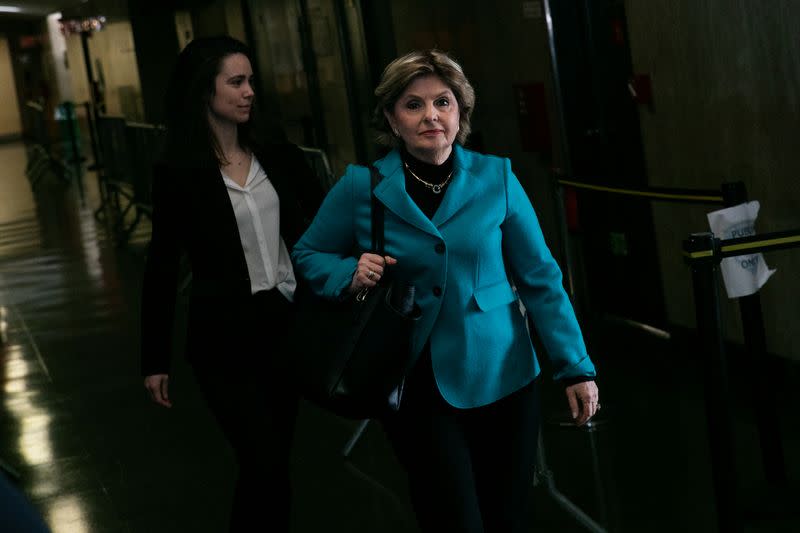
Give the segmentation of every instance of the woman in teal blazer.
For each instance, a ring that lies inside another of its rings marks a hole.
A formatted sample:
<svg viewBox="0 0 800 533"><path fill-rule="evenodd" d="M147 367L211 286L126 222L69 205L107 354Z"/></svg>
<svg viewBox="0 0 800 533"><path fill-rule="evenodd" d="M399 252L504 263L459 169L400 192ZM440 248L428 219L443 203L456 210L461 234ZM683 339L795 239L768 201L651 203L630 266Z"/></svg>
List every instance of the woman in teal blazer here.
<svg viewBox="0 0 800 533"><path fill-rule="evenodd" d="M574 418L581 425L598 410L595 368L588 356L572 306L563 289L561 273L547 247L531 203L511 169L510 160L465 150L461 145L469 133L469 119L474 103L474 93L458 64L438 50L407 54L389 65L377 90L376 121L384 141L396 148L374 164L383 176L374 193L385 208L386 257L366 253L354 258L352 250L370 250L370 174L368 168L351 165L326 198L312 225L296 244L292 256L297 272L317 295L336 299L375 284L389 267L394 277L413 282L422 313L412 341L415 363L408 377L400 411L382 421L408 476L412 499L422 531L517 531L534 465L539 419L535 379L540 371L519 304L519 299L532 318L555 369L555 379L564 381Z"/></svg>

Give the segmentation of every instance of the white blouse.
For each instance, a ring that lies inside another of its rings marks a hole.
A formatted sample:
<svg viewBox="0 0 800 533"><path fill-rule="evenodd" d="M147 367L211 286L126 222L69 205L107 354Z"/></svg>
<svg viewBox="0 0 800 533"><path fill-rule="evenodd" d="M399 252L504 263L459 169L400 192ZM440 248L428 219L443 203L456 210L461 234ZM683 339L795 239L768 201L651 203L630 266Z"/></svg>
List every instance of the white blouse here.
<svg viewBox="0 0 800 533"><path fill-rule="evenodd" d="M245 256L251 284L251 293L276 288L291 302L297 285L288 251L279 233L280 223L279 200L277 193L257 159L252 155L249 172L243 188L223 173L222 174L235 214L242 246Z"/></svg>

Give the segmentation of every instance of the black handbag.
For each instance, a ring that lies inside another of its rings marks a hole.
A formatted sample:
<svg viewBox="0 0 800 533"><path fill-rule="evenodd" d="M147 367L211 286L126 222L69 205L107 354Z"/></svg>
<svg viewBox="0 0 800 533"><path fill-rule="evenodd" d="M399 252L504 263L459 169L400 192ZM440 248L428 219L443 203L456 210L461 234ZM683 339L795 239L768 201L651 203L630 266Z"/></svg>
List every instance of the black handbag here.
<svg viewBox="0 0 800 533"><path fill-rule="evenodd" d="M391 278L391 272L386 271L375 287L363 290L342 300L333 300L316 297L298 280L299 284L295 296L295 319L287 350L293 361L299 389L304 397L323 408L340 416L359 419L376 418L399 408L404 380L411 359L410 348L412 328L421 315L420 309L413 301L413 286ZM372 252L384 256L384 209L374 194L374 188L383 176L371 165L371 218Z"/></svg>

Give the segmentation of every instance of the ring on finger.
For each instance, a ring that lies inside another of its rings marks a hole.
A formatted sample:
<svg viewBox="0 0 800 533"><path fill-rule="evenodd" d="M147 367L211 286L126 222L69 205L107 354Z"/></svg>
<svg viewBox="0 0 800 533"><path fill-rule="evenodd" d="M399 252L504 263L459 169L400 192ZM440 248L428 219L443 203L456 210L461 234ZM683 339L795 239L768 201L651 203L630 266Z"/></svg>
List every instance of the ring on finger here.
<svg viewBox="0 0 800 533"><path fill-rule="evenodd" d="M370 280L372 280L376 274L373 270L369 270L368 273L367 278Z"/></svg>

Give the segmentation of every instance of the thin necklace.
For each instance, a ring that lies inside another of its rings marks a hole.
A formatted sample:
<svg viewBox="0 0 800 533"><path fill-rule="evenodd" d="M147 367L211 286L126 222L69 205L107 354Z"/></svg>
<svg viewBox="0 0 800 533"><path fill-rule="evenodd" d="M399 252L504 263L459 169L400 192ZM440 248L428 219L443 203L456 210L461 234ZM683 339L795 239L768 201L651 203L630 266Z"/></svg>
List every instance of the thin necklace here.
<svg viewBox="0 0 800 533"><path fill-rule="evenodd" d="M228 165L225 166L231 166L235 164L237 166L241 166L250 155L250 151L242 149L241 152L241 156L236 158L237 159L225 157L228 161Z"/></svg>
<svg viewBox="0 0 800 533"><path fill-rule="evenodd" d="M407 163L403 162L405 167L413 177L425 186L433 191L434 194L440 194L449 181L452 176L453 172L452 170L447 176L447 177L442 183L436 184L431 183L426 181L422 179L413 172Z"/></svg>

